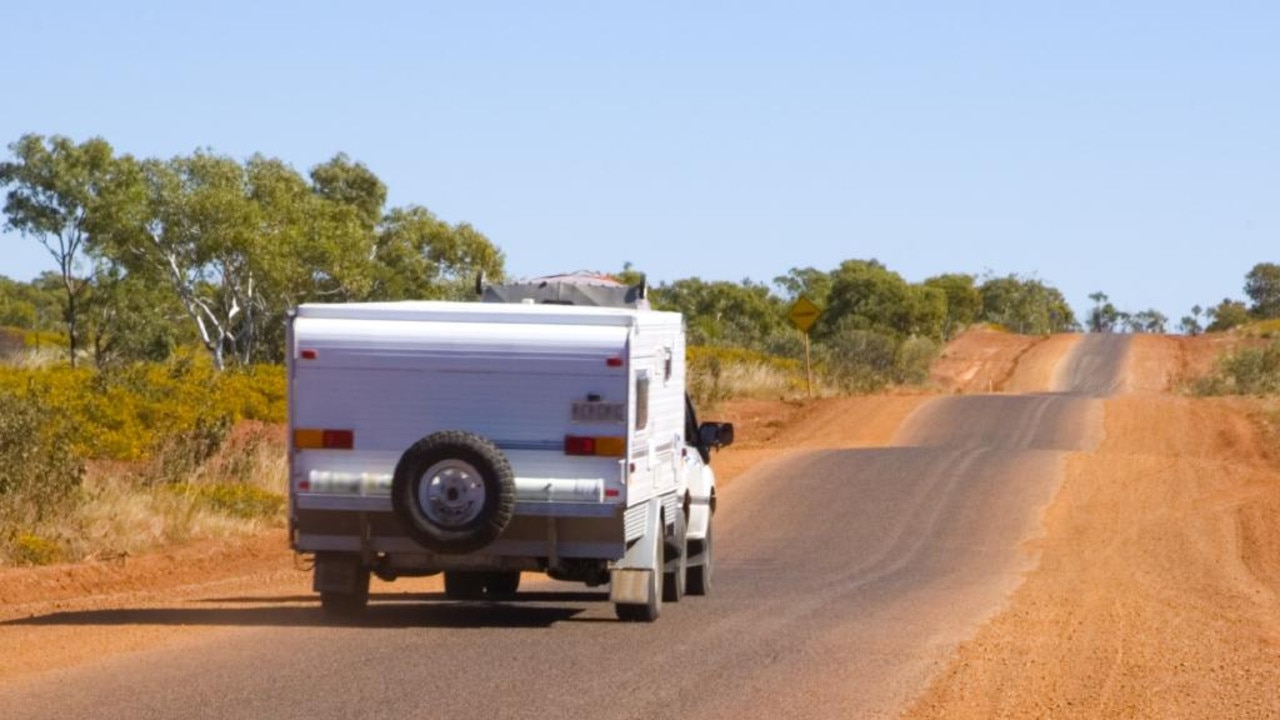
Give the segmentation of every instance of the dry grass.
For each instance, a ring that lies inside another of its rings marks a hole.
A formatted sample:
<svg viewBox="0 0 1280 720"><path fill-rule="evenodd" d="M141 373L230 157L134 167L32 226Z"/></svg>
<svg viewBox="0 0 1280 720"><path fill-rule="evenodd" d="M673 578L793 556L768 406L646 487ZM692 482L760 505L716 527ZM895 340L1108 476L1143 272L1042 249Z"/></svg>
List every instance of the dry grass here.
<svg viewBox="0 0 1280 720"><path fill-rule="evenodd" d="M774 399L790 397L797 393L797 384L803 393L803 377L797 379L796 374L765 363L746 361L746 362L723 362L715 372L707 371L696 373L693 382L695 387L705 388L705 400L719 400L732 398L755 399Z"/></svg>
<svg viewBox="0 0 1280 720"><path fill-rule="evenodd" d="M73 509L14 539L0 554L0 564L47 564L56 562L118 558L198 539L248 536L282 524L287 477L285 434L280 426L246 422L238 425L214 455L179 478L165 474L165 481L157 482L157 470L144 463L99 463L92 465Z"/></svg>
<svg viewBox="0 0 1280 720"><path fill-rule="evenodd" d="M771 400L800 398L806 394L805 370L803 361L778 357L738 348L693 346L689 348L688 387L698 407L706 407L727 399L766 399ZM814 376L814 395L829 394L821 379L821 374L815 367Z"/></svg>
<svg viewBox="0 0 1280 720"><path fill-rule="evenodd" d="M38 348L34 347L28 347L11 356L5 361L6 365L27 369L35 369L67 364L67 349L54 346L45 345Z"/></svg>
<svg viewBox="0 0 1280 720"><path fill-rule="evenodd" d="M1280 338L1280 318L1254 322L1242 327L1241 332L1248 336L1260 337L1266 339L1271 339Z"/></svg>

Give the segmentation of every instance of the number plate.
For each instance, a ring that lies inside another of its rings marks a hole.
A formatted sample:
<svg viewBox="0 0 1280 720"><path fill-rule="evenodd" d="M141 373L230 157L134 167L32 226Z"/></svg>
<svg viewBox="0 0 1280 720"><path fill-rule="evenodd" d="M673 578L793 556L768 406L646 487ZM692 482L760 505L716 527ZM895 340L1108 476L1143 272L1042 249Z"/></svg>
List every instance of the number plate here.
<svg viewBox="0 0 1280 720"><path fill-rule="evenodd" d="M591 402L574 402L572 406L572 421L576 423L603 423L626 424L627 408L625 403Z"/></svg>

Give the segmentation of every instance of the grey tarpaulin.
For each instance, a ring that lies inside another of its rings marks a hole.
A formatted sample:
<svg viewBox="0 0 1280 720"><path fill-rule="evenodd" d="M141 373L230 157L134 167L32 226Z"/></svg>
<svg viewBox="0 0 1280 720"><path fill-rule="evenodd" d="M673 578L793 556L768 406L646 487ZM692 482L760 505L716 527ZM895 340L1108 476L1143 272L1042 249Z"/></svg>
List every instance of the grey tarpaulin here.
<svg viewBox="0 0 1280 720"><path fill-rule="evenodd" d="M644 283L634 286L627 286L607 276L588 273L573 273L543 277L498 285L484 285L481 299L485 302L517 303L529 301L539 304L561 304L606 307L624 307L645 309L649 307Z"/></svg>

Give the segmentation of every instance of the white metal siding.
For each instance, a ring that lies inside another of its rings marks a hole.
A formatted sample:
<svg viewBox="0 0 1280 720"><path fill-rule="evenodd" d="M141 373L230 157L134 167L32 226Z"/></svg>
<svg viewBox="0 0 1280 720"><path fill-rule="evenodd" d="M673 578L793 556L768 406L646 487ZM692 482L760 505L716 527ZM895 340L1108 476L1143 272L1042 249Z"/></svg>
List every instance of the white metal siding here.
<svg viewBox="0 0 1280 720"><path fill-rule="evenodd" d="M649 380L648 422L645 428L635 430L630 451L630 460L635 467L627 497L628 505L643 502L655 496L670 492L681 485L681 470L680 454L683 447L685 368L683 329L678 315L659 313L642 315L637 321L638 327L631 342L632 388L638 375L647 373ZM631 418L635 422L635 398L632 398ZM669 358L671 375L666 375Z"/></svg>
<svg viewBox="0 0 1280 720"><path fill-rule="evenodd" d="M625 515L625 541L630 542L643 536L647 531L649 524L648 503L644 503L627 508Z"/></svg>
<svg viewBox="0 0 1280 720"><path fill-rule="evenodd" d="M355 451L304 451L295 458L294 484L314 470L390 474L401 453L419 439L439 430L462 429L487 437L505 450L519 479L601 479L609 489L620 489L629 463L637 468L622 495L631 506L677 485L684 418L684 351L682 321L679 314L606 308L429 303L379 303L300 307L292 327L290 407L292 427L354 430ZM569 457L563 454L564 435L625 436L634 421L635 401L632 391L636 368L649 372L651 393L648 428L632 437L625 458ZM574 424L571 415L572 403L590 397L628 404L629 424ZM666 377L666 354L671 353L671 378Z"/></svg>

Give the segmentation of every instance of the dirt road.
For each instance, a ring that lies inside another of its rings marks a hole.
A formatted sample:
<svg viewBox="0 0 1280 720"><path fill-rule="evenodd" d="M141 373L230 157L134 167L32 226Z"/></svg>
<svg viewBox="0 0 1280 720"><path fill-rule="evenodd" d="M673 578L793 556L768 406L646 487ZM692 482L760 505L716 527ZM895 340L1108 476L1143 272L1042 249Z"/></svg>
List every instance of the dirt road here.
<svg viewBox="0 0 1280 720"><path fill-rule="evenodd" d="M999 339L963 337L940 363L939 382L958 391L996 395L856 397L803 406L746 402L730 409L743 424L741 444L716 460L726 484L719 520L720 560L714 594L669 607L655 626L617 624L603 595L544 581L518 604L446 603L432 580L379 585L367 622L357 627L330 627L321 618L303 572L292 567L280 537L182 550L117 566L0 573L0 717L651 717L698 714L716 717L990 717L1275 717L1280 582L1277 463L1244 405L1170 396L1169 380L1194 362L1183 348L1141 337L1128 349L1123 339L1056 337L1045 340L987 334Z"/></svg>
<svg viewBox="0 0 1280 720"><path fill-rule="evenodd" d="M1104 438L1094 451L1068 455L1064 484L1046 516L1046 536L1035 544L1042 558L1004 612L961 647L945 671L907 716L911 718L1280 718L1280 443L1257 417L1259 403L1237 399L1190 398L1171 394L1172 385L1194 368L1205 368L1208 345L1183 338L1136 337L1125 394L1102 402Z"/></svg>

